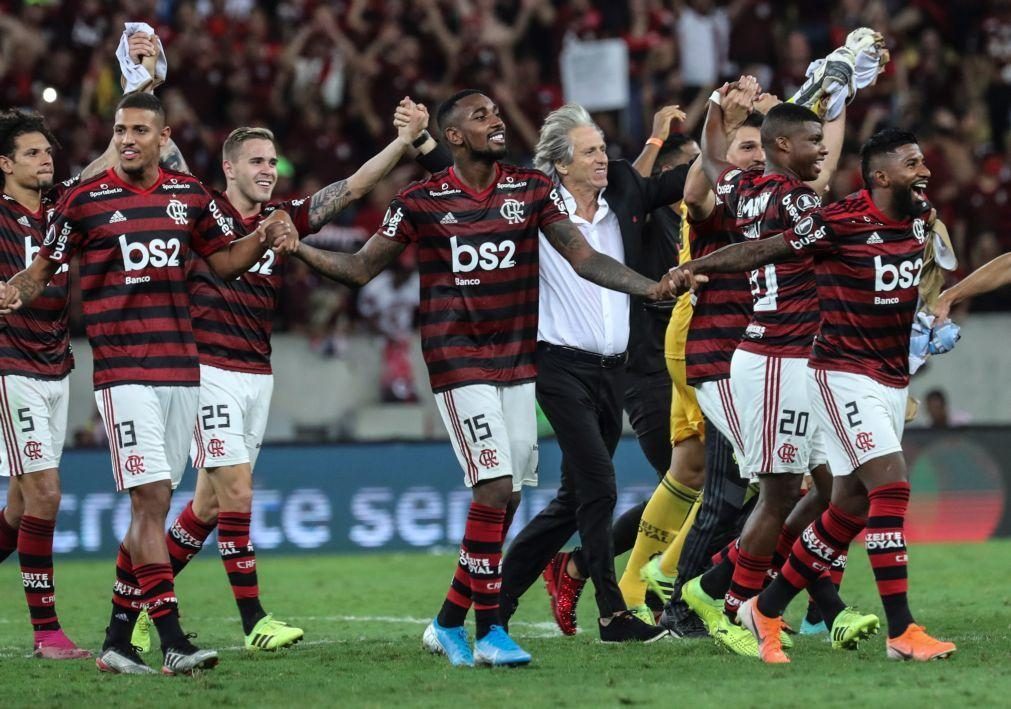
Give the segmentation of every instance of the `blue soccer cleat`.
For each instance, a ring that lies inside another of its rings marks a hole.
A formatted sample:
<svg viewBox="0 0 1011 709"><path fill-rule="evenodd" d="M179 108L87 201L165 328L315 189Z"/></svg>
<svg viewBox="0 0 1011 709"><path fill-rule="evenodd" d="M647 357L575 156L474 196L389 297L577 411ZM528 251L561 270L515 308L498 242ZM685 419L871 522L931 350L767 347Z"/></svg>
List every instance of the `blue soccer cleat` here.
<svg viewBox="0 0 1011 709"><path fill-rule="evenodd" d="M423 633L422 646L431 653L445 655L453 666L474 666L474 659L466 629L462 626L449 628L442 627L437 620L433 620Z"/></svg>
<svg viewBox="0 0 1011 709"><path fill-rule="evenodd" d="M510 637L500 625L492 625L488 634L475 641L474 652L474 662L479 665L500 666L515 666L528 664L532 660L531 655L518 646Z"/></svg>
<svg viewBox="0 0 1011 709"><path fill-rule="evenodd" d="M828 633L828 628L823 620L813 623L809 622L805 617L801 624L799 631L799 635L819 635Z"/></svg>

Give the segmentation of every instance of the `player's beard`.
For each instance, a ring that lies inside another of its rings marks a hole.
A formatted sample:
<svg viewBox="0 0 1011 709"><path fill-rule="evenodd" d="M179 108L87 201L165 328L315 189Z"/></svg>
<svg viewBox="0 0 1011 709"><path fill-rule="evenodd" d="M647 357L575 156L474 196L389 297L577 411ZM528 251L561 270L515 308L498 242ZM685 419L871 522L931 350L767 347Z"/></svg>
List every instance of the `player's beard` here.
<svg viewBox="0 0 1011 709"><path fill-rule="evenodd" d="M505 146L499 148L488 145L482 148L477 148L470 144L469 148L471 156L476 160L490 163L498 161L506 156L507 150Z"/></svg>
<svg viewBox="0 0 1011 709"><path fill-rule="evenodd" d="M910 185L896 192L894 200L896 205L900 212L910 218L920 216L930 208L928 203L915 197Z"/></svg>

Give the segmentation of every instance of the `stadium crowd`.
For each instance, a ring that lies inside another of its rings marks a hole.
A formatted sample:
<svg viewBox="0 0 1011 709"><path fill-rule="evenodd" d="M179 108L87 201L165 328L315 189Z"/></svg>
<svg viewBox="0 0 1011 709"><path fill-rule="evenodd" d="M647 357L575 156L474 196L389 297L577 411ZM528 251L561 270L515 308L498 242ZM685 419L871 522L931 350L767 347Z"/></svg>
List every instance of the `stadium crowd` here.
<svg viewBox="0 0 1011 709"><path fill-rule="evenodd" d="M0 104L40 109L65 144L56 164L58 178L76 173L106 148L112 111L120 95L114 52L124 19L150 17L165 45L171 78L160 94L167 105L174 137L193 171L211 184L222 184L218 149L231 127L247 123L271 126L284 149L277 195L305 195L352 171L393 133L388 119L399 98L408 94L432 107L462 85L485 88L500 102L513 133L511 159L528 165L543 116L564 102L558 56L566 41L621 37L628 45L631 100L626 110L593 115L609 137L612 157L634 157L649 132L654 110L670 102L693 107L681 130L697 134L711 86L747 71L785 99L801 85L808 62L836 46L855 26L871 26L888 37L892 58L885 75L851 107L847 143L831 192L845 196L860 185L857 147L883 122L917 131L935 176L932 198L952 232L966 272L1011 248L1011 236L997 226L1011 219L1011 1L966 0L957 4L932 0L847 0L837 3L758 0L633 0L625 4L595 0L336 0L0 0ZM298 262L287 271L278 328L306 333L323 354L341 354L343 336L354 329L386 333L391 325L375 320L374 300L314 276ZM395 187L423 174L409 163L316 238L330 247L354 249L377 227ZM975 300L973 310L1011 310L1011 296L1006 289ZM408 255L397 268L409 283L413 264Z"/></svg>

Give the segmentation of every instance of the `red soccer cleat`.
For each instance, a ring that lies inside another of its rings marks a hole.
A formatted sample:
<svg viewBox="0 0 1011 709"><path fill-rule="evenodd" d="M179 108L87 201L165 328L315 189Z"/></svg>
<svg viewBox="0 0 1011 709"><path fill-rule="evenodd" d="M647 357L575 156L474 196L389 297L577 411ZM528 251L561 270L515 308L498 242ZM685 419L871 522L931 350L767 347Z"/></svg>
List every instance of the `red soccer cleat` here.
<svg viewBox="0 0 1011 709"><path fill-rule="evenodd" d="M36 631L34 635L34 648L33 655L38 658L55 660L74 659L84 659L92 656L91 652L75 645L66 635L62 629L53 631Z"/></svg>
<svg viewBox="0 0 1011 709"><path fill-rule="evenodd" d="M569 575L566 569L572 554L568 552L558 552L545 568L543 572L546 588L551 600L551 609L555 620L562 633L570 636L575 634L577 630L576 619L576 608L579 598L586 583L585 579L576 579Z"/></svg>

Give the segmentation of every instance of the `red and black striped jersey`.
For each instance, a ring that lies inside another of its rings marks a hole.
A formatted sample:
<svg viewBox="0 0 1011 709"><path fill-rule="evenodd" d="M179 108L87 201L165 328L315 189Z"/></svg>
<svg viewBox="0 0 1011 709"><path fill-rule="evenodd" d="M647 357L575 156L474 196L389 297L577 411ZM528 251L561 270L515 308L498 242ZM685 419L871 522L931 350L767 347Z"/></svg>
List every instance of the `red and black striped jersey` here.
<svg viewBox="0 0 1011 709"><path fill-rule="evenodd" d="M538 319L538 290L539 282L538 229L568 218L564 203L547 176L538 171L499 163L495 180L480 194L463 185L451 167L403 190L392 202L379 234L402 243L417 242L421 289L420 320L422 347L434 392L474 383L509 384L532 380L537 375L534 360Z"/></svg>
<svg viewBox="0 0 1011 709"><path fill-rule="evenodd" d="M918 288L923 262L923 253L928 231L922 218L893 221L881 212L865 189L807 216L783 236L797 253L813 255L822 320L809 363L812 368L856 373L870 377L887 386L903 388L908 385L910 336L919 296Z"/></svg>
<svg viewBox="0 0 1011 709"><path fill-rule="evenodd" d="M776 264L768 264L748 274L753 303L753 313L740 344L741 349L761 355L785 357L808 357L819 322L818 301L811 259L808 255ZM780 174L763 174L757 171L744 171L734 168L724 172L716 184L716 194L724 200L724 209L737 221L736 228L742 238L750 240L764 238L779 234L795 225L804 213L821 206L820 199L809 186L793 177Z"/></svg>
<svg viewBox="0 0 1011 709"><path fill-rule="evenodd" d="M85 328L94 354L94 387L98 389L118 384L199 385L199 366L191 324L186 277L186 260L191 249L205 257L228 246L233 236L223 213L199 180L189 175L160 168L158 180L145 191L125 184L112 169L69 190L57 205L38 257L64 264L79 252Z"/></svg>
<svg viewBox="0 0 1011 709"><path fill-rule="evenodd" d="M235 280L225 281L216 275L204 259L193 253L189 265L189 289L193 331L201 363L227 370L270 375L271 335L278 295L282 282L282 257L269 249L257 264ZM288 212L301 236L309 234L309 197L265 204L260 213L248 219L243 219L224 193L213 191L212 195L237 239L252 232L261 221L277 210Z"/></svg>
<svg viewBox="0 0 1011 709"><path fill-rule="evenodd" d="M687 383L692 386L729 377L732 356L752 315L752 299L748 279L741 273L719 274L709 274L709 281L696 292L685 350L686 375ZM708 217L700 221L688 218L689 227L688 238L691 259L699 259L720 248L741 240L736 230L736 220L727 214L717 196L717 203Z"/></svg>
<svg viewBox="0 0 1011 709"><path fill-rule="evenodd" d="M74 363L71 351L68 325L69 309L69 265L63 264L31 306L5 316L0 331L0 375L17 375L43 379L61 379L69 373ZM55 185L43 195L39 211L35 214L5 194L0 194L0 280L6 281L27 267L41 248L54 203L80 180L76 177Z"/></svg>

